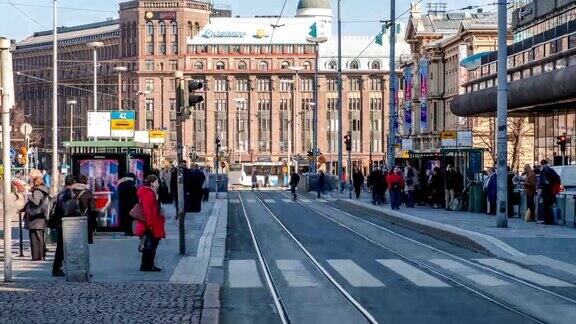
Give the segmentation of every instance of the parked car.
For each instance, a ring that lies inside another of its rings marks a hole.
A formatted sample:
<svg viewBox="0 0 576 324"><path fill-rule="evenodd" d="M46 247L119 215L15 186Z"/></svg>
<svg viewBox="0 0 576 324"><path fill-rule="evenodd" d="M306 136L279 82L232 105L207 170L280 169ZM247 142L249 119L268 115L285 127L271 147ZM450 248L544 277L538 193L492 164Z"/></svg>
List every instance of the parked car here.
<svg viewBox="0 0 576 324"><path fill-rule="evenodd" d="M562 187L565 191L572 191L570 192L576 191L576 165L568 165L566 166L556 166L552 167L558 174L560 176Z"/></svg>

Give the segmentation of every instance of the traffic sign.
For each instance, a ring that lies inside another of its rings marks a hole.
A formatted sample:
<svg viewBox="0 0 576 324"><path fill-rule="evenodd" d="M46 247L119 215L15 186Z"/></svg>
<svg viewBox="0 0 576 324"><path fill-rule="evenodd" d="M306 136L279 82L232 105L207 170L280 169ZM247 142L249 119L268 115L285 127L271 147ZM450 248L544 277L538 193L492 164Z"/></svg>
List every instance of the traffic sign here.
<svg viewBox="0 0 576 324"><path fill-rule="evenodd" d="M112 111L111 114L110 121L111 137L118 138L128 138L134 136L135 126L135 111Z"/></svg>
<svg viewBox="0 0 576 324"><path fill-rule="evenodd" d="M12 148L10 148L10 159L13 160L16 156L16 150L15 150Z"/></svg>
<svg viewBox="0 0 576 324"><path fill-rule="evenodd" d="M29 123L25 123L21 125L20 130L23 135L28 136L32 133L33 129L32 125L29 124Z"/></svg>

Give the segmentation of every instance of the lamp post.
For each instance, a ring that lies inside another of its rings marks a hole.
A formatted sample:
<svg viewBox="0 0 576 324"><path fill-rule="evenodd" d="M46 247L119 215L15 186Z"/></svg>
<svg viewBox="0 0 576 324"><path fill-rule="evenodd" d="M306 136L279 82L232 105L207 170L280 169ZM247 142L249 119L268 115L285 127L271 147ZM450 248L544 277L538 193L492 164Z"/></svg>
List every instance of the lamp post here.
<svg viewBox="0 0 576 324"><path fill-rule="evenodd" d="M136 96L144 96L146 98L150 93L151 92L147 90L144 90L137 92ZM147 111L146 102L144 107L145 113L145 117L144 130L147 130L146 115Z"/></svg>
<svg viewBox="0 0 576 324"><path fill-rule="evenodd" d="M314 89L314 101L315 105L313 111L313 121L312 130L313 134L312 145L313 160L314 160L312 164L311 173L317 173L316 164L318 153L318 89L319 85L318 80L319 48L319 44L327 41L327 37L310 37L306 39L309 43L313 43L315 47L315 66Z"/></svg>
<svg viewBox="0 0 576 324"><path fill-rule="evenodd" d="M241 104L242 104L243 108L247 108L244 104L248 101L244 98L238 97L240 98L236 98L233 100L237 103L236 112L236 119L233 123L235 126L238 120L238 109ZM232 133L233 137L232 150L232 154L234 157L236 152L237 154L237 140L239 143L240 136L236 137L236 135L234 131ZM240 134L246 132L246 129L237 129L239 135Z"/></svg>
<svg viewBox="0 0 576 324"><path fill-rule="evenodd" d="M299 155L298 126L298 122L294 123L294 117L298 116L299 98L299 85L298 87L299 79L299 72L305 68L301 66L292 66L287 68L295 73L295 80L293 81L294 87L294 111L290 115L290 119L289 136L288 134L289 142L289 153L288 168L290 172L291 163L292 147L291 143L292 137L290 130L294 126L294 150L297 156L295 167L295 172L298 173L299 167Z"/></svg>
<svg viewBox="0 0 576 324"><path fill-rule="evenodd" d="M88 48L91 48L93 51L93 95L94 111L98 111L97 79L97 70L98 64L97 62L98 58L97 49L103 47L105 43L99 41L87 43Z"/></svg>
<svg viewBox="0 0 576 324"><path fill-rule="evenodd" d="M77 101L75 100L69 100L65 103L70 106L70 123L69 140L71 143L74 139L73 124L74 126L73 118L74 120L74 107L77 103Z"/></svg>
<svg viewBox="0 0 576 324"><path fill-rule="evenodd" d="M116 72L118 72L118 108L121 112L122 110L122 73L128 71L128 68L123 66L118 66L113 69Z"/></svg>

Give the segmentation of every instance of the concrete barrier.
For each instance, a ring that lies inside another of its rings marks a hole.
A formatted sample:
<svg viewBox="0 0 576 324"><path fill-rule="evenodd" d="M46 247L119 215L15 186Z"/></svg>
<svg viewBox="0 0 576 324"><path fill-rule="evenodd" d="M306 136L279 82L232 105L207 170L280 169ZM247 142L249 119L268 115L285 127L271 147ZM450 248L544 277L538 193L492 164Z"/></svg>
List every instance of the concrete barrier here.
<svg viewBox="0 0 576 324"><path fill-rule="evenodd" d="M90 265L88 240L87 217L64 217L62 220L62 225L64 249L64 254L66 274L66 281L77 282L88 282L90 279Z"/></svg>

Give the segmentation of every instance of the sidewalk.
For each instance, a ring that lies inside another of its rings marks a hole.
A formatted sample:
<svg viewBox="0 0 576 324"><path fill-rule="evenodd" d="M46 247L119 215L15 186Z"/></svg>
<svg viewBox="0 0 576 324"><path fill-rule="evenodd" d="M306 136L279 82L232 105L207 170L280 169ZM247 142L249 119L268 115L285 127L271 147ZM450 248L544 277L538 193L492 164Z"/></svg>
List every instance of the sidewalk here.
<svg viewBox="0 0 576 324"><path fill-rule="evenodd" d="M359 200L349 200L347 191L342 194L333 192L333 198L355 205L382 212L382 217L389 221L465 247L528 266L542 266L548 272L552 272L563 277L569 276L572 281L576 280L576 254L573 249L576 244L576 229L552 225L551 226L530 222L526 222L518 218L508 218L508 228L497 228L495 216L477 213L449 211L427 207L406 208L402 206L399 211L392 211L389 205L375 206L371 204L371 198L369 193L363 192Z"/></svg>
<svg viewBox="0 0 576 324"><path fill-rule="evenodd" d="M0 290L14 293L0 295L0 303L20 301L19 292L34 294L50 289L49 295L34 298L46 301L57 291L61 294L61 298L69 304L57 302L57 307L62 306L61 315L55 310L43 319L55 322L67 322L80 316L106 322L138 322L137 317L125 317L132 311L149 315L141 318L145 322L187 322L198 323L205 303L203 299L208 294L213 294L213 287L206 288L205 282L210 265L217 267L223 258L226 231L227 201L224 194L218 201L212 196L210 202L203 204L201 213L186 215L186 257L179 256L178 222L175 218L175 208L171 205L162 206L166 215L167 238L161 241L157 252L156 265L162 269L161 273L139 272L141 254L137 250L139 242L138 237L127 237L119 233L96 233L95 244L90 246L91 283L85 284L67 283L64 278L55 278L50 275L55 245L48 244L49 252L45 262L30 262L28 233L24 232L24 257L18 257L18 239L17 230L13 238L13 270L14 284L0 284ZM17 317L20 310L14 314L3 314L0 318L0 322L20 322L26 320L37 322L38 318L33 316L22 318ZM65 306L70 304L79 305L79 313L71 317L66 317ZM95 312L103 308L110 317L98 318ZM3 276L3 263L0 267L0 276ZM104 300L107 306L101 305ZM86 300L84 294L89 296Z"/></svg>

